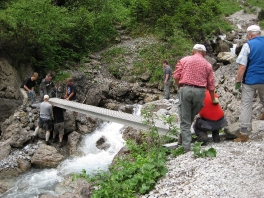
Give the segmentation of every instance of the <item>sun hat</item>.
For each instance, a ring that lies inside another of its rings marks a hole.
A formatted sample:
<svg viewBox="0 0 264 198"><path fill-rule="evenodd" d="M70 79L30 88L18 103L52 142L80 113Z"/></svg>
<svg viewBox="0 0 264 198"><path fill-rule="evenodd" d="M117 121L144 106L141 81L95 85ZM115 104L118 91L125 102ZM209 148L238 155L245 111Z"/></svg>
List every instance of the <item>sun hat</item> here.
<svg viewBox="0 0 264 198"><path fill-rule="evenodd" d="M44 99L49 99L49 97L50 96L46 95L45 94Z"/></svg>
<svg viewBox="0 0 264 198"><path fill-rule="evenodd" d="M257 25L252 25L247 28L247 32L257 32L261 31L260 27Z"/></svg>
<svg viewBox="0 0 264 198"><path fill-rule="evenodd" d="M205 51L206 53L206 49L204 45L200 44L195 44L193 48L194 50Z"/></svg>

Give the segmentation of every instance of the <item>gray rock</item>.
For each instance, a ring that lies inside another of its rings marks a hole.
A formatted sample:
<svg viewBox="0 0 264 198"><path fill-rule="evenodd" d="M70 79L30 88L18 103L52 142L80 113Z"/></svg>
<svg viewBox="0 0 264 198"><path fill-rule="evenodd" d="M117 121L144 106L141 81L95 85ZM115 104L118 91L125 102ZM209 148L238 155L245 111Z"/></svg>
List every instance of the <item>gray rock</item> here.
<svg viewBox="0 0 264 198"><path fill-rule="evenodd" d="M68 135L68 137L67 148L70 155L80 155L80 151L78 149L79 144L82 139L82 135L78 133L75 131L74 131Z"/></svg>
<svg viewBox="0 0 264 198"><path fill-rule="evenodd" d="M31 163L36 166L40 168L56 168L59 163L64 159L64 156L58 153L58 151L54 147L43 144L36 150L31 160Z"/></svg>
<svg viewBox="0 0 264 198"><path fill-rule="evenodd" d="M231 53L232 52L220 52L217 57L219 62L224 62L225 64L229 64L236 61L237 56L236 55Z"/></svg>
<svg viewBox="0 0 264 198"><path fill-rule="evenodd" d="M224 130L226 134L226 138L230 139L228 138L232 139L237 137L240 131L240 128L239 123L234 123L232 124L231 124L226 127L225 128Z"/></svg>
<svg viewBox="0 0 264 198"><path fill-rule="evenodd" d="M22 104L22 99L21 94L19 89L21 82L17 72L9 63L5 58L0 57L0 101L1 99L0 107L1 111L0 112L0 124L12 114L19 105Z"/></svg>
<svg viewBox="0 0 264 198"><path fill-rule="evenodd" d="M107 140L105 136L103 136L97 140L96 143L96 147L99 149L103 150L107 150L110 146L109 142L108 144L107 141Z"/></svg>
<svg viewBox="0 0 264 198"><path fill-rule="evenodd" d="M73 111L69 111L67 110L64 114L65 131L65 134L72 133L70 132L76 131L76 129L75 116Z"/></svg>
<svg viewBox="0 0 264 198"><path fill-rule="evenodd" d="M18 167L22 172L26 172L26 171L30 170L31 166L31 163L28 161L24 159L20 158L19 158L17 162L18 163Z"/></svg>
<svg viewBox="0 0 264 198"><path fill-rule="evenodd" d="M0 152L1 150L0 155L0 162L2 160L10 154L11 148L11 147L8 141L4 142L0 142Z"/></svg>

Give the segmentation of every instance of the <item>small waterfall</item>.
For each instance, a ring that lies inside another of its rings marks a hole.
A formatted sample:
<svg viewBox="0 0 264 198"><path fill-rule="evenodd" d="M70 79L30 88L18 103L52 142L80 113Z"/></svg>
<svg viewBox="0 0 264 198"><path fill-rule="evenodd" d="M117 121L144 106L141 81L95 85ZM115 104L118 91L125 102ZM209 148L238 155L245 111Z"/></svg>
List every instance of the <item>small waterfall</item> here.
<svg viewBox="0 0 264 198"><path fill-rule="evenodd" d="M230 51L232 54L236 54L236 50L237 44L233 44L233 47L231 49L230 47Z"/></svg>
<svg viewBox="0 0 264 198"><path fill-rule="evenodd" d="M33 169L27 173L22 175L18 177L13 188L10 189L6 192L0 196L2 198L37 198L40 193L47 193L55 195L57 194L54 191L57 184L63 181L66 176L72 173L80 173L84 169L86 170L87 174L91 174L95 171L100 170L107 171L108 167L111 163L114 157L117 153L124 145L124 141L120 132L123 125L117 123L105 122L97 129L91 134L86 135L80 149L85 153L85 156L79 157L75 157L68 159L64 161L55 169ZM106 150L101 150L96 147L96 141L103 136L106 137L107 141L111 147Z"/></svg>

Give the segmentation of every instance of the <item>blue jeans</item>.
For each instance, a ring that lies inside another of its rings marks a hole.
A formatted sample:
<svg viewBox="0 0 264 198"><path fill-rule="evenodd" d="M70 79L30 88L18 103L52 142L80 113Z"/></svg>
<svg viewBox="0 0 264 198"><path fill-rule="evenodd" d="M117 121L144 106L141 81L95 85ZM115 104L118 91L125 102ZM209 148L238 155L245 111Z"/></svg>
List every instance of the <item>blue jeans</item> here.
<svg viewBox="0 0 264 198"><path fill-rule="evenodd" d="M28 97L31 99L32 103L34 102L35 98L35 93L36 92L32 91L28 93Z"/></svg>

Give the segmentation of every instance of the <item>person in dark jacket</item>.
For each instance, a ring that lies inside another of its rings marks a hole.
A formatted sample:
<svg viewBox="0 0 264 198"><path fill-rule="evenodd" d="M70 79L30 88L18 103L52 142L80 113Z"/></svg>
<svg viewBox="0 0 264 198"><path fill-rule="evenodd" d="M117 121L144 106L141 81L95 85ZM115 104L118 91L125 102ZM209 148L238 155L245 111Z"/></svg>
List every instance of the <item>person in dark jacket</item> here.
<svg viewBox="0 0 264 198"><path fill-rule="evenodd" d="M55 139L57 134L59 133L59 147L61 148L63 145L62 141L64 134L64 127L65 129L64 122L64 112L65 110L59 107L54 106L53 109L53 116L54 122L53 120L54 125L53 136L52 143L55 143Z"/></svg>
<svg viewBox="0 0 264 198"><path fill-rule="evenodd" d="M42 80L40 84L39 91L41 100L43 101L44 94L45 95L49 95L50 99L52 96L52 92L56 90L56 87L52 80L51 80L52 78L50 74L47 74L45 78L43 79Z"/></svg>
<svg viewBox="0 0 264 198"><path fill-rule="evenodd" d="M219 130L227 125L227 122L224 116L224 112L221 107L219 103L217 104L212 103L210 94L208 90L206 92L206 96L204 99L204 105L202 109L201 109L199 113L200 117L196 119L196 121L193 126L195 133L197 137L197 141L201 142L205 145L208 139L208 135L207 132L211 131L213 140L216 143L220 142ZM214 94L215 98L218 98L217 94Z"/></svg>

